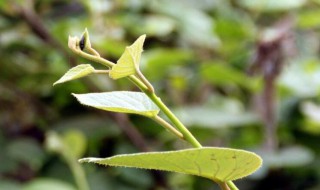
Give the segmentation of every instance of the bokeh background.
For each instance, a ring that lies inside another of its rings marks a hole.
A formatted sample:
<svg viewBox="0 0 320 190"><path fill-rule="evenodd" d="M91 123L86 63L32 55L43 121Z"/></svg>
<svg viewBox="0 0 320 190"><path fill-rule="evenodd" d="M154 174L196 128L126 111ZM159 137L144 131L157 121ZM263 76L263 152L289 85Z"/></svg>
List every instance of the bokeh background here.
<svg viewBox="0 0 320 190"><path fill-rule="evenodd" d="M91 190L114 189L118 190L141 189L219 189L210 180L181 174L130 169L103 167L90 164L78 165L76 159L83 157L106 157L123 153L171 150L190 148L188 144L177 139L151 120L138 116L105 112L81 106L70 94L119 90L139 90L125 79L114 81L103 75L97 75L55 86L51 85L73 66L90 62L77 57L66 48L68 35L81 35L86 27L89 31L92 45L103 57L115 62L126 47L142 34L147 34L141 65L141 70L154 86L158 94L189 128L203 145L238 148L256 152L264 158L264 165L259 171L249 177L235 182L240 189L320 190L320 48L320 0L176 0L90 0L0 0L0 190L36 190L40 189L61 190L82 189L76 184L84 183L83 173L88 182ZM104 68L96 63L91 63L97 68Z"/></svg>

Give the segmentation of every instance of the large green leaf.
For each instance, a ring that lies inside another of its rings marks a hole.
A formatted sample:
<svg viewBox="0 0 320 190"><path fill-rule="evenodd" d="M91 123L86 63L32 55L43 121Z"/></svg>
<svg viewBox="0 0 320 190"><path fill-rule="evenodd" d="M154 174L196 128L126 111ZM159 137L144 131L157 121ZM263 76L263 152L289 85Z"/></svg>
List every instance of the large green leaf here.
<svg viewBox="0 0 320 190"><path fill-rule="evenodd" d="M57 81L52 85L54 85L76 79L86 76L94 72L96 70L89 64L82 64L72 68L68 71Z"/></svg>
<svg viewBox="0 0 320 190"><path fill-rule="evenodd" d="M145 94L140 92L118 91L112 92L99 93L79 94L73 94L78 100L82 104L100 109L108 111L137 114L142 115L149 117L157 116L159 109Z"/></svg>
<svg viewBox="0 0 320 190"><path fill-rule="evenodd" d="M117 64L113 66L110 72L110 77L113 79L117 79L131 75L135 74L137 69L139 68L139 66L142 50L143 52L143 44L145 40L146 36L147 35L142 35L130 46L126 48L124 52L120 58L117 62Z"/></svg>
<svg viewBox="0 0 320 190"><path fill-rule="evenodd" d="M195 175L211 179L217 181L226 181L239 179L249 175L255 171L261 166L262 162L261 158L257 155L251 152L235 149L211 147L206 147L202 148L198 148L175 151L161 152L154 152L133 154L119 155L108 158L85 158L78 161L85 162L94 163L111 166L136 167L136 168L161 170L181 173Z"/></svg>

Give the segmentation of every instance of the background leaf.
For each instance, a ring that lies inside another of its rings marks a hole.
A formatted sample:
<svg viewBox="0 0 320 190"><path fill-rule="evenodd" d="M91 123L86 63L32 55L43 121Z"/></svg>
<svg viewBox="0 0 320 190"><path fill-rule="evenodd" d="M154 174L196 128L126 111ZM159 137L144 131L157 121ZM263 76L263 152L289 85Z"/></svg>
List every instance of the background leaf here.
<svg viewBox="0 0 320 190"><path fill-rule="evenodd" d="M145 94L140 92L118 91L113 92L100 93L78 94L73 94L78 100L82 104L100 109L108 111L127 113L137 114L149 117L157 116L159 109Z"/></svg>
<svg viewBox="0 0 320 190"><path fill-rule="evenodd" d="M192 106L194 107L185 107L175 110L175 112L182 121L189 126L205 127L210 128L218 128L233 127L242 126L248 124L258 123L258 118L256 114L244 111L232 112L229 110L225 110L202 107L198 107Z"/></svg>
<svg viewBox="0 0 320 190"><path fill-rule="evenodd" d="M103 159L99 158L85 158L80 160L80 162L86 162L112 166L136 167L146 169L152 169L176 172L200 176L214 180L224 181L235 180L251 174L261 166L262 162L260 157L253 153L241 150L222 148L205 147L205 148L190 149L175 151L161 152L145 153L121 155Z"/></svg>
<svg viewBox="0 0 320 190"><path fill-rule="evenodd" d="M46 156L44 152L39 143L32 139L28 138L24 138L24 139L20 138L10 143L10 145L6 147L4 151L9 157L10 160L19 162L20 163L28 164L30 168L36 170L40 169L43 164L45 160ZM33 156L36 155L38 156Z"/></svg>
<svg viewBox="0 0 320 190"><path fill-rule="evenodd" d="M130 46L126 48L124 52L120 58L117 62L117 64L113 66L110 72L110 77L114 79L118 79L124 77L135 74L136 71L139 67L140 60L142 51L143 51L143 44L145 40L146 36L147 35L142 35Z"/></svg>
<svg viewBox="0 0 320 190"><path fill-rule="evenodd" d="M308 1L304 0L283 0L279 1L275 0L262 0L258 1L252 0L243 0L239 1L241 5L252 10L261 11L284 11L301 7L302 6Z"/></svg>
<svg viewBox="0 0 320 190"><path fill-rule="evenodd" d="M52 85L54 85L76 79L86 76L94 72L96 70L89 64L82 64L72 68L66 73L57 81Z"/></svg>
<svg viewBox="0 0 320 190"><path fill-rule="evenodd" d="M62 138L65 146L67 146L69 151L72 153L75 158L80 158L84 153L87 147L87 143L86 138L82 132L78 130L69 130L63 134Z"/></svg>
<svg viewBox="0 0 320 190"><path fill-rule="evenodd" d="M23 189L24 190L44 190L42 189L51 190L75 190L75 188L71 185L65 182L59 180L42 178L40 179L34 180L28 183Z"/></svg>

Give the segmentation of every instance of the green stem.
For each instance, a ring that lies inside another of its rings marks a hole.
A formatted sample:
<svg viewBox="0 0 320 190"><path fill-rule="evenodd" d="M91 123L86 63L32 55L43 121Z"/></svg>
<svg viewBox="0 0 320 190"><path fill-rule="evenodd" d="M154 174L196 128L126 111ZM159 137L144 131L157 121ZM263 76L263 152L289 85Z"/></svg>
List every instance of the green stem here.
<svg viewBox="0 0 320 190"><path fill-rule="evenodd" d="M80 50L81 49L71 49L74 53L84 58L92 61L95 62L99 63L108 67L111 67L115 65L116 64L103 58L99 56L89 54Z"/></svg>
<svg viewBox="0 0 320 190"><path fill-rule="evenodd" d="M158 116L153 117L152 119L162 126L166 129L174 134L181 139L183 139L183 135L178 131L170 124L166 121L157 115Z"/></svg>
<svg viewBox="0 0 320 190"><path fill-rule="evenodd" d="M171 111L161 100L159 97L157 97L155 93L150 92L147 86L143 83L136 77L132 75L128 78L134 83L151 99L159 108L170 120L177 128L182 134L184 139L191 144L196 148L201 148L202 146L197 140L190 132L181 122Z"/></svg>
<svg viewBox="0 0 320 190"><path fill-rule="evenodd" d="M227 185L229 186L230 190L239 190L236 186L232 181L227 181Z"/></svg>
<svg viewBox="0 0 320 190"><path fill-rule="evenodd" d="M136 72L139 78L147 87L151 93L154 93L154 89L152 85L150 83L141 72L139 69L136 69Z"/></svg>
<svg viewBox="0 0 320 190"><path fill-rule="evenodd" d="M109 70L94 70L94 73L99 74L107 74L111 71Z"/></svg>
<svg viewBox="0 0 320 190"><path fill-rule="evenodd" d="M230 189L226 182L217 182L219 186L222 190L230 190Z"/></svg>
<svg viewBox="0 0 320 190"><path fill-rule="evenodd" d="M74 157L70 155L63 154L66 161L67 161L68 165L70 168L75 180L77 186L79 190L90 190L89 185L88 185L84 170Z"/></svg>
<svg viewBox="0 0 320 190"><path fill-rule="evenodd" d="M87 48L87 51L90 53L95 55L96 56L100 57L100 54L94 49L90 47L91 48Z"/></svg>

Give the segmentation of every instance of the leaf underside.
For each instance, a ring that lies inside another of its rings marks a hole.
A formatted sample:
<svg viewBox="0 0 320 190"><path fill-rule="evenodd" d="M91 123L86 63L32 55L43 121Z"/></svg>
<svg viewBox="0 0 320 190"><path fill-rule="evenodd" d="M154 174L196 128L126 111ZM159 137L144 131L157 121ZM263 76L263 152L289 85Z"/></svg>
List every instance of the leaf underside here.
<svg viewBox="0 0 320 190"><path fill-rule="evenodd" d="M149 117L154 117L159 113L159 109L145 94L140 92L118 91L112 92L97 93L79 94L73 94L81 104L82 104L100 109L108 111L126 113L137 114Z"/></svg>
<svg viewBox="0 0 320 190"><path fill-rule="evenodd" d="M140 68L139 67L140 60L142 51L143 51L143 44L145 40L146 35L142 35L130 46L126 48L124 52L121 56L116 65L113 66L109 74L112 79L117 79L132 75L136 73L136 69Z"/></svg>
<svg viewBox="0 0 320 190"><path fill-rule="evenodd" d="M94 72L96 70L89 64L82 64L72 68L65 73L60 79L53 84L54 85L76 79L86 76Z"/></svg>
<svg viewBox="0 0 320 190"><path fill-rule="evenodd" d="M242 178L251 174L259 168L262 164L262 159L257 155L251 152L235 149L211 147L202 147L204 148L185 149L185 150L161 152L155 152L132 154L119 155L107 158L85 158L78 161L83 162L93 163L110 166L114 166L131 167L145 169L151 169L175 172L194 175L204 177L216 181L223 181L223 182Z"/></svg>

